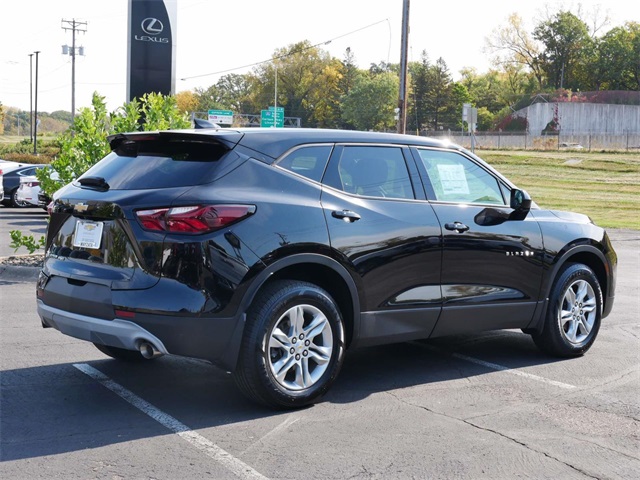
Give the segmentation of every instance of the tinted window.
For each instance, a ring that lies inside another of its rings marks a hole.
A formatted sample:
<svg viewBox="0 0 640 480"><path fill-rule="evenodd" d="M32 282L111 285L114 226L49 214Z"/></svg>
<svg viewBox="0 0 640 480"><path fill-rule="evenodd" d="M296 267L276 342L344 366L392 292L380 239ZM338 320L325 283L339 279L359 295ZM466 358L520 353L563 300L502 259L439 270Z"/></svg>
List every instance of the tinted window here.
<svg viewBox="0 0 640 480"><path fill-rule="evenodd" d="M421 149L419 152L435 195L435 200L448 202L463 203L505 204L497 179L473 161L457 153L442 151Z"/></svg>
<svg viewBox="0 0 640 480"><path fill-rule="evenodd" d="M279 161L277 165L281 167L301 175L312 180L320 181L324 172L325 167L332 150L332 146L310 146L297 149Z"/></svg>
<svg viewBox="0 0 640 480"><path fill-rule="evenodd" d="M206 144L183 142L144 141L126 145L122 148L109 154L85 173L83 177L93 176L104 178L111 190L128 189L168 188L170 187L197 185L207 183L213 180L215 171L219 161L227 151L224 147L214 144Z"/></svg>
<svg viewBox="0 0 640 480"><path fill-rule="evenodd" d="M388 198L402 198L413 199L414 195L402 150L396 147L345 146L338 162L327 175L325 182L329 185L349 193L365 196Z"/></svg>

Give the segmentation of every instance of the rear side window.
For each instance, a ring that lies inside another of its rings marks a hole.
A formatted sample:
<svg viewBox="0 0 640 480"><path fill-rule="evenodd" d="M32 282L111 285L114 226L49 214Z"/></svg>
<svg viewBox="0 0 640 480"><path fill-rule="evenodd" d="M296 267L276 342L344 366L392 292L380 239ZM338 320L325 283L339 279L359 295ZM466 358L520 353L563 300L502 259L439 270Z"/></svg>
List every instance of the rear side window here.
<svg viewBox="0 0 640 480"><path fill-rule="evenodd" d="M108 155L86 172L83 176L103 177L111 190L165 188L198 185L212 181L221 160L228 151L225 147L215 144L184 142L150 141L141 141L127 144Z"/></svg>
<svg viewBox="0 0 640 480"><path fill-rule="evenodd" d="M321 180L323 174L333 146L325 145L322 146L308 146L296 149L278 162L278 166L318 182Z"/></svg>
<svg viewBox="0 0 640 480"><path fill-rule="evenodd" d="M337 165L333 162L325 177L324 183L333 187L352 194L370 197L408 199L414 199L414 195L409 175L401 148L380 146L345 146L343 150Z"/></svg>

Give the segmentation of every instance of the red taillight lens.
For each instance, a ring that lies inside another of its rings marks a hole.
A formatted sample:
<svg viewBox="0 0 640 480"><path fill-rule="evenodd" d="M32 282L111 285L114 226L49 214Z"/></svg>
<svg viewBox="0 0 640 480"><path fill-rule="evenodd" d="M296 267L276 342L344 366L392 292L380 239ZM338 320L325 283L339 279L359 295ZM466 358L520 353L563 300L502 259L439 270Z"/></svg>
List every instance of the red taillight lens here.
<svg viewBox="0 0 640 480"><path fill-rule="evenodd" d="M252 205L210 205L206 206L190 206L144 210L137 211L136 215L144 228L148 230L195 234L205 233L219 229L251 215L256 212L256 207Z"/></svg>
<svg viewBox="0 0 640 480"><path fill-rule="evenodd" d="M32 187L39 186L40 184L40 182L25 182L25 185L28 187Z"/></svg>

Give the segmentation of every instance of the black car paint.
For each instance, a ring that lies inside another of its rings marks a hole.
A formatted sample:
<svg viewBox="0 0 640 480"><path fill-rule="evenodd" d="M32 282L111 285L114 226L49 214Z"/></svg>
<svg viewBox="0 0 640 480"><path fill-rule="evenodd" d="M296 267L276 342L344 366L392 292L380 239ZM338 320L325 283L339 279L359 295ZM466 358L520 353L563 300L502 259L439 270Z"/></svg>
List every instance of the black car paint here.
<svg viewBox="0 0 640 480"><path fill-rule="evenodd" d="M231 149L214 182L185 188L131 191L101 191L70 184L57 193L47 241L47 256L38 290L40 301L83 315L98 309L102 318L116 318L115 310L136 313L135 322L162 340L170 353L207 359L230 370L234 369L247 310L262 285L278 277L311 281L325 288L339 304L345 321L348 343L353 347L497 328L539 329L555 272L566 262L578 257L594 269L604 289L604 315L612 309L616 258L604 230L590 223L586 217L532 209L524 219L512 221L510 208L484 205L464 206L428 201L429 193L419 180L425 175L410 149L417 147L450 149L472 158L509 188L515 186L482 161L462 148L419 137L320 130L281 131L252 129L236 131L161 132L158 136L178 136L188 142L217 136ZM414 188L415 200L379 199L352 195L279 168L274 160L302 143L398 145L402 149ZM256 214L223 230L192 237L184 235L145 231L135 218L134 210L214 202L255 204ZM60 252L60 246L69 243L77 217L100 220L119 233L126 252L117 265L94 263L78 252ZM111 143L115 150L124 142L155 135L149 133L116 136ZM360 220L348 222L334 212L355 211ZM447 230L443 225L457 221L469 227L468 231ZM73 211L80 204L88 206L84 212ZM487 222L488 212L500 220ZM73 303L72 298L88 299Z"/></svg>

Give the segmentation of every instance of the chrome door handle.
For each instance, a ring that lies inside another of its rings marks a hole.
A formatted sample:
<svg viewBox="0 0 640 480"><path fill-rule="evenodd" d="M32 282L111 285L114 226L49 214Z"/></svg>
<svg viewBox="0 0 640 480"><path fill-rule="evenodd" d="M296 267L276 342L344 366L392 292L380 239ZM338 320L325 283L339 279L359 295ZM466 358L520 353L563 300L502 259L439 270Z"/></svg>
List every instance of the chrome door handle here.
<svg viewBox="0 0 640 480"><path fill-rule="evenodd" d="M455 222L451 223L446 223L444 228L451 231L455 231L459 233L462 233L470 229L469 228L468 226L460 222Z"/></svg>
<svg viewBox="0 0 640 480"><path fill-rule="evenodd" d="M358 220L361 219L361 216L355 212L348 210L342 210L340 211L334 211L333 210L332 215L334 218L338 218L343 220L346 222L353 222Z"/></svg>

